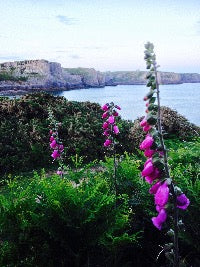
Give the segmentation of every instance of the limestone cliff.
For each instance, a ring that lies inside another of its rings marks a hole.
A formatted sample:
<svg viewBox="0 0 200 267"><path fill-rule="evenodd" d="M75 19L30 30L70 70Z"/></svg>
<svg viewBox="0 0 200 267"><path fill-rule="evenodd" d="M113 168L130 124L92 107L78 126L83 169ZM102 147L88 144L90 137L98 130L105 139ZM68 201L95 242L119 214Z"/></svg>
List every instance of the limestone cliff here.
<svg viewBox="0 0 200 267"><path fill-rule="evenodd" d="M125 85L146 84L145 75L146 77L146 71L128 71L106 72L99 72L92 68L62 68L60 64L55 62L49 62L46 60L26 60L22 61L0 63L0 94L12 94L23 93L27 91L48 90L68 90L78 88L99 87L103 87L107 85ZM160 84L175 84L189 82L200 82L200 74L190 73L186 73L182 74L170 72L159 72L158 76Z"/></svg>

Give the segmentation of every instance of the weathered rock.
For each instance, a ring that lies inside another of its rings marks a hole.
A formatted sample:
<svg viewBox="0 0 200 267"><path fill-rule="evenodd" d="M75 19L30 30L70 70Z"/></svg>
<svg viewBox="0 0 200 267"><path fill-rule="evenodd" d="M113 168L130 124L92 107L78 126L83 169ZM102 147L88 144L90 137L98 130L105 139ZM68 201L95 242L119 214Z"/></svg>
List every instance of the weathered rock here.
<svg viewBox="0 0 200 267"><path fill-rule="evenodd" d="M62 68L60 64L55 62L49 62L46 60L26 60L24 61L8 62L0 64L0 93L5 95L10 93L14 94L14 92L22 91L57 90L68 90L77 88L102 87L112 85L129 85L146 84L146 71L128 71L106 72L99 72L92 68ZM175 84L189 82L200 82L200 74L190 73L186 73L182 74L170 72L158 72L159 84Z"/></svg>

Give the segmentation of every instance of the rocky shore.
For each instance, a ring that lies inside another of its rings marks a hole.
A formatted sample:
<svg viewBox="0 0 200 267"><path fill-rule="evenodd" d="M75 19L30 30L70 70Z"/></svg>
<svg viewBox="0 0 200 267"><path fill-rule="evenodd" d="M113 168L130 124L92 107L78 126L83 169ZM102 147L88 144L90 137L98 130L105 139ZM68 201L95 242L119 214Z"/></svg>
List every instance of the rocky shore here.
<svg viewBox="0 0 200 267"><path fill-rule="evenodd" d="M20 61L0 63L0 95L10 95L23 94L28 92L47 91L70 90L79 88L100 87L118 85L135 85L146 84L146 78L145 80L146 72L144 71L128 71L106 72L99 72L92 68L62 68L60 63L53 62L49 62L46 60L26 60L24 61ZM189 73L159 72L159 78L160 84L169 84L192 83L200 83L200 74L194 73Z"/></svg>

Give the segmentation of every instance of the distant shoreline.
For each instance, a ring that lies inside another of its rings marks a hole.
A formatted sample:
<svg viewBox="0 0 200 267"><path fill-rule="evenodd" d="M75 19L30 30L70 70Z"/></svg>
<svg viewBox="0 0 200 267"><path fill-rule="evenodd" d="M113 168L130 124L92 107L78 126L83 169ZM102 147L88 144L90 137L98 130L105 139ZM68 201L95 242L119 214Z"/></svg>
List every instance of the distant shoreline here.
<svg viewBox="0 0 200 267"><path fill-rule="evenodd" d="M38 88L31 90L10 90L0 91L0 97L7 97L22 96L27 94L40 93L38 92L50 93L54 93L69 91L87 89L93 89L91 88L98 89L108 87L113 87L111 86L117 87L121 85L130 86L136 86L140 85L143 86L147 84L143 83L139 84L126 84L108 85L96 87L89 86L82 88L84 87L70 88L71 89L63 88ZM186 83L173 83L170 85L177 85L186 84ZM169 85L171 84L162 84L162 86ZM195 82L195 83L199 83L200 85L200 82ZM194 82L193 83L190 84L194 84Z"/></svg>
<svg viewBox="0 0 200 267"><path fill-rule="evenodd" d="M138 70L134 71L120 71L110 72L112 71L102 72L98 71L93 68L63 68L60 63L46 61L48 60L29 60L10 62L0 63L0 95L17 95L42 91L66 91L75 89L92 88L101 88L106 86L129 85L146 85L146 76L147 72ZM160 84L171 84L194 83L200 83L200 74L196 73L186 73L164 72L158 72L158 80Z"/></svg>

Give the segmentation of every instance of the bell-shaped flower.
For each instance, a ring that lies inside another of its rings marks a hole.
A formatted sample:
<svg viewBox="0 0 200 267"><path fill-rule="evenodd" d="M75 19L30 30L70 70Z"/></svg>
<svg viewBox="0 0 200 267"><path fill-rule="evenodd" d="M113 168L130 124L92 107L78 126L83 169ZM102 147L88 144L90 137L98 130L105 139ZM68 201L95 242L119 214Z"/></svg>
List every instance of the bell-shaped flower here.
<svg viewBox="0 0 200 267"><path fill-rule="evenodd" d="M108 137L110 134L109 130L105 130L103 134Z"/></svg>
<svg viewBox="0 0 200 267"><path fill-rule="evenodd" d="M109 139L108 139L104 142L104 146L107 147L111 145L112 141Z"/></svg>
<svg viewBox="0 0 200 267"><path fill-rule="evenodd" d="M153 174L154 168L152 161L149 161L144 167L144 169L142 171L142 176L144 177L150 175L152 172Z"/></svg>
<svg viewBox="0 0 200 267"><path fill-rule="evenodd" d="M52 142L55 138L52 136L50 138L50 142Z"/></svg>
<svg viewBox="0 0 200 267"><path fill-rule="evenodd" d="M150 149L146 149L144 152L145 157L152 157L152 155L157 151Z"/></svg>
<svg viewBox="0 0 200 267"><path fill-rule="evenodd" d="M119 129L117 125L114 125L113 130L114 133L117 134L119 133Z"/></svg>
<svg viewBox="0 0 200 267"><path fill-rule="evenodd" d="M152 220L152 221L154 225L157 229L161 230L162 226L162 224L166 221L167 217L167 213L165 209L161 209L157 217L153 217Z"/></svg>
<svg viewBox="0 0 200 267"><path fill-rule="evenodd" d="M114 111L113 114L113 116L117 117L119 115L117 111Z"/></svg>
<svg viewBox="0 0 200 267"><path fill-rule="evenodd" d="M147 125L147 122L145 118L142 118L144 119L140 122L140 126L143 127Z"/></svg>
<svg viewBox="0 0 200 267"><path fill-rule="evenodd" d="M152 145L154 142L154 140L152 136L148 135L146 137L141 144L140 147L141 150L149 149Z"/></svg>
<svg viewBox="0 0 200 267"><path fill-rule="evenodd" d="M109 125L109 123L108 122L104 122L102 127L103 129L107 129Z"/></svg>
<svg viewBox="0 0 200 267"><path fill-rule="evenodd" d="M146 125L143 127L143 131L148 132L152 127L150 125Z"/></svg>
<svg viewBox="0 0 200 267"><path fill-rule="evenodd" d="M161 184L157 191L155 195L155 205L157 205L161 207L163 207L167 204L169 196L169 188L167 182L163 182L165 183Z"/></svg>
<svg viewBox="0 0 200 267"><path fill-rule="evenodd" d="M61 144L57 147L59 147L59 152L63 152L64 148L63 144Z"/></svg>
<svg viewBox="0 0 200 267"><path fill-rule="evenodd" d="M55 159L56 159L60 157L60 152L59 154L58 150L54 150L52 154L50 155Z"/></svg>
<svg viewBox="0 0 200 267"><path fill-rule="evenodd" d="M56 140L54 140L50 143L50 147L53 149L54 149L58 146Z"/></svg>
<svg viewBox="0 0 200 267"><path fill-rule="evenodd" d="M102 110L104 111L108 111L109 108L107 104L106 104L102 106Z"/></svg>
<svg viewBox="0 0 200 267"><path fill-rule="evenodd" d="M109 112L104 112L102 116L103 119L107 118L109 114L107 113Z"/></svg>
<svg viewBox="0 0 200 267"><path fill-rule="evenodd" d="M112 124L116 121L115 120L114 116L110 115L112 116L109 116L108 121L111 125Z"/></svg>
<svg viewBox="0 0 200 267"><path fill-rule="evenodd" d="M145 180L150 184L152 184L153 181L160 177L160 172L155 166L154 169L152 173L146 176L145 175Z"/></svg>
<svg viewBox="0 0 200 267"><path fill-rule="evenodd" d="M182 195L178 195L177 198L177 207L181 209L186 210L190 203L190 201L186 196L185 194L180 194Z"/></svg>
<svg viewBox="0 0 200 267"><path fill-rule="evenodd" d="M115 105L115 109L116 108L119 110L121 110L121 107L117 105Z"/></svg>
<svg viewBox="0 0 200 267"><path fill-rule="evenodd" d="M161 184L159 180L158 182L153 185L149 190L149 192L150 194L154 194L155 195L157 191Z"/></svg>

